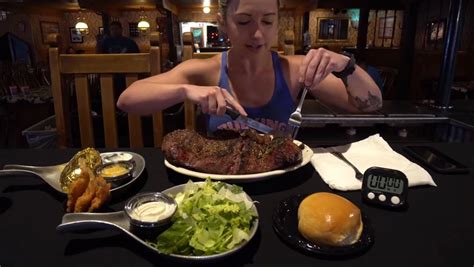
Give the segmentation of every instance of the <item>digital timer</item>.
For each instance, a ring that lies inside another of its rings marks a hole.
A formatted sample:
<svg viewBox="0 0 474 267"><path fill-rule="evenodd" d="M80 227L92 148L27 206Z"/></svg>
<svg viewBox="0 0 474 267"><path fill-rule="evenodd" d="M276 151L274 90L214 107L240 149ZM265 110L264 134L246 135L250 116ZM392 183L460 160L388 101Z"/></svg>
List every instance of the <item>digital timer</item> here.
<svg viewBox="0 0 474 267"><path fill-rule="evenodd" d="M372 167L365 171L362 182L362 198L364 202L386 208L401 208L405 207L407 203L408 185L408 180L404 173L397 170L378 167Z"/></svg>

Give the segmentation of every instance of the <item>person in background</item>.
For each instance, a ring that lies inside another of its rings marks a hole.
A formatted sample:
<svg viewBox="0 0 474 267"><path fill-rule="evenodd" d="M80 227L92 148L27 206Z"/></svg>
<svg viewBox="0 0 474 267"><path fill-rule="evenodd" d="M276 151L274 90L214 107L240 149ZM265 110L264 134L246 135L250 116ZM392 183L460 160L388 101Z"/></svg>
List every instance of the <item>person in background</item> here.
<svg viewBox="0 0 474 267"><path fill-rule="evenodd" d="M170 71L135 82L122 93L117 104L119 108L130 113L141 114L148 114L165 109L175 104L188 100L200 106L202 112L206 114L206 127L208 132L224 129L238 130L245 129L246 125L233 120L225 114L226 109L230 108L259 121L279 131L285 131L290 114L295 110L298 95L303 86L307 87L312 94L326 104L352 112L369 112L379 109L382 104L382 96L374 81L363 69L357 66L352 55L336 53L322 48L312 49L305 55L281 56L271 50L273 44L278 36L278 18L279 0L219 0L219 10L217 20L221 28L230 38L232 45L230 50L207 59L189 59L178 65Z"/></svg>
<svg viewBox="0 0 474 267"><path fill-rule="evenodd" d="M97 46L96 44L96 51L94 52L98 53L101 53L102 48L103 44L103 42L106 36L102 33L100 33L95 36Z"/></svg>
<svg viewBox="0 0 474 267"><path fill-rule="evenodd" d="M131 39L122 35L123 30L120 21L114 21L110 23L109 31L110 29L110 36L104 38L100 47L99 53L111 54L132 53L139 53L139 49L137 44ZM119 95L124 91L126 87L126 82L124 74L114 74L114 80L115 96Z"/></svg>
<svg viewBox="0 0 474 267"><path fill-rule="evenodd" d="M110 22L110 36L103 40L101 47L99 51L101 53L113 54L114 53L139 53L139 49L137 44L131 39L122 35L123 30L121 23L117 21Z"/></svg>
<svg viewBox="0 0 474 267"><path fill-rule="evenodd" d="M368 73L377 85L381 92L383 93L384 90L383 85L383 81L382 77L380 73L376 68L372 66L367 64L366 61L362 60L358 60L358 65Z"/></svg>
<svg viewBox="0 0 474 267"><path fill-rule="evenodd" d="M71 46L69 46L66 51L66 54L76 54L76 50Z"/></svg>
<svg viewBox="0 0 474 267"><path fill-rule="evenodd" d="M310 30L306 30L306 31L303 35L303 49L305 55L310 50L312 46L311 37L309 31Z"/></svg>

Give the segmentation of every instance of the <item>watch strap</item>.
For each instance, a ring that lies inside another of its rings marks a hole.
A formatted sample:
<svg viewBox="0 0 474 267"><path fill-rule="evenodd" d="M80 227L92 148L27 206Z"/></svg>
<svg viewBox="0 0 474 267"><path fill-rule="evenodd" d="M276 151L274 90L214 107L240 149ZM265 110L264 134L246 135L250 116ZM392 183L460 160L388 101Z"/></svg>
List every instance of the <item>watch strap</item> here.
<svg viewBox="0 0 474 267"><path fill-rule="evenodd" d="M339 78L342 79L346 86L347 86L347 76L351 75L355 70L356 61L353 54L343 51L341 54L350 58L346 66L342 71L338 72L332 72L333 74L334 75Z"/></svg>

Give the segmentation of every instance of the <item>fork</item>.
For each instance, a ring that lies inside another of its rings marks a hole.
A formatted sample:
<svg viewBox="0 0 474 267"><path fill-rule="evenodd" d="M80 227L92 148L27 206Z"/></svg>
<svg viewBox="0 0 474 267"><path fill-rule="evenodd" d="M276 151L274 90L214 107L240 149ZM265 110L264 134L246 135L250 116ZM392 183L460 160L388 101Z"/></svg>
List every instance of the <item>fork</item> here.
<svg viewBox="0 0 474 267"><path fill-rule="evenodd" d="M288 123L289 130L292 132L292 137L294 140L296 136L301 125L302 120L301 109L306 95L308 90L308 86L304 86L302 94L297 107L295 111L291 114Z"/></svg>
<svg viewBox="0 0 474 267"><path fill-rule="evenodd" d="M355 171L355 176L358 180L362 180L363 176L363 175L359 170L359 169L352 164L342 153L334 151L331 151L330 153L346 163L347 164Z"/></svg>

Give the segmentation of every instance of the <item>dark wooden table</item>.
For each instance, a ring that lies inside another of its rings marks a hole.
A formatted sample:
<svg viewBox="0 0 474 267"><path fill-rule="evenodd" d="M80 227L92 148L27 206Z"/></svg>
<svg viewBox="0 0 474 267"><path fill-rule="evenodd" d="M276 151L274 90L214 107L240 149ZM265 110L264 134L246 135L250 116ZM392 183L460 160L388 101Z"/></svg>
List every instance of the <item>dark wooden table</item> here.
<svg viewBox="0 0 474 267"><path fill-rule="evenodd" d="M414 266L472 266L474 262L474 214L473 210L474 196L474 145L470 143L459 144L438 143L430 145L470 167L470 174L456 175L443 175L429 171L439 187L416 187L409 190L409 208L401 213L367 206L361 202L360 192L335 192L354 202L370 219L375 232L375 243L366 253L356 258L327 260L303 254L282 242L272 229L272 214L279 201L292 195L322 191L331 191L310 165L290 173L264 181L243 184L244 189L256 202L260 217L259 230L251 242L238 253L222 260L204 265L227 266ZM124 235L111 230L77 233L59 234L55 229L64 214L64 197L56 193L38 178L27 176L0 177L0 267L26 266L186 266L187 263L170 261L151 253ZM158 191L186 182L188 178L167 170L164 165L162 153L156 149L138 149L131 150L144 156L147 165L143 176L127 191L114 196L109 206L110 210L121 210L127 198L139 192ZM12 163L36 165L51 165L67 161L77 150L14 150L0 150L0 166ZM394 149L401 151L401 145L393 145Z"/></svg>

